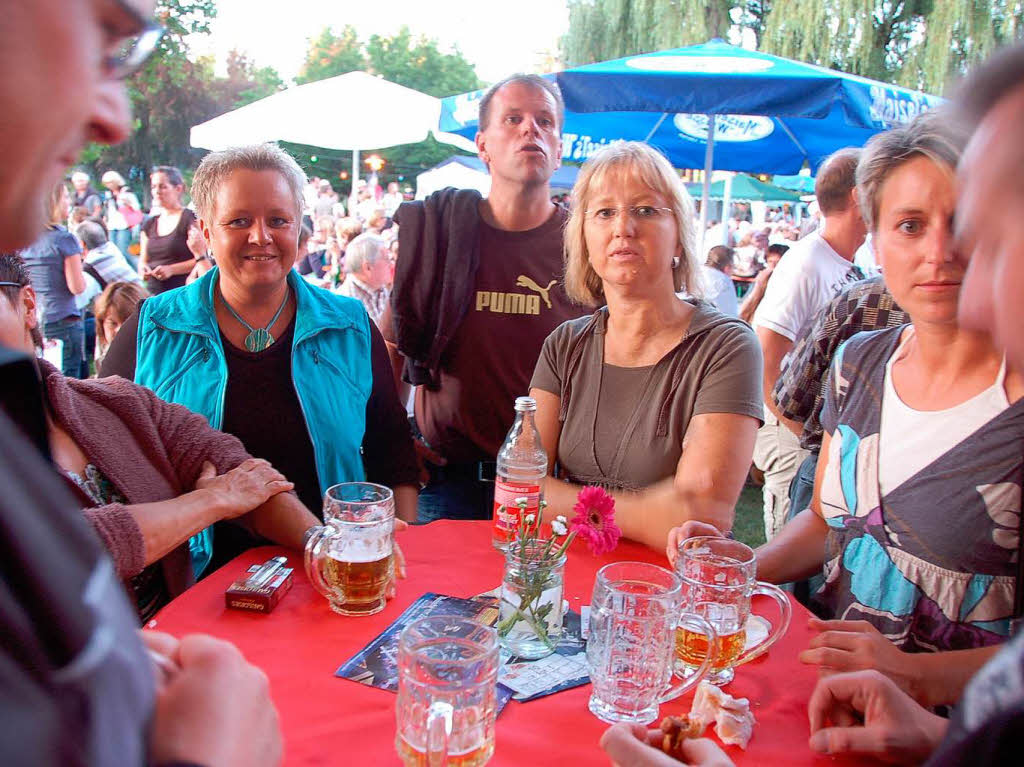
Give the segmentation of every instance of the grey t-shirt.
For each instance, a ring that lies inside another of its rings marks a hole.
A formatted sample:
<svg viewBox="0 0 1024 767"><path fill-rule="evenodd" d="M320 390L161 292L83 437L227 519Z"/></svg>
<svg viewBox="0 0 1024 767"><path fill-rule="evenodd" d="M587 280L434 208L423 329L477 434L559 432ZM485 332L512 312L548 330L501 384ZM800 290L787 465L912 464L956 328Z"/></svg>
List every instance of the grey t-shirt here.
<svg viewBox="0 0 1024 767"><path fill-rule="evenodd" d="M530 386L559 395L562 427L558 445L558 463L564 477L578 483L637 490L673 475L682 453L682 443L692 416L713 413L733 413L750 416L760 423L763 415L761 384L763 360L755 334L745 322L725 316L705 302L690 301L697 310L679 343L654 366L630 369L617 368L603 363L607 309L599 309L594 315L563 323L546 338Z"/></svg>
<svg viewBox="0 0 1024 767"><path fill-rule="evenodd" d="M80 514L81 498L73 498L45 460L26 442L0 409L0 578L0 762L7 767L22 765L87 765L97 767L145 764L154 697L153 670L137 633L137 619L111 562ZM13 386L15 375L7 369L0 371L0 384Z"/></svg>
<svg viewBox="0 0 1024 767"><path fill-rule="evenodd" d="M79 317L80 312L76 304L74 294L69 290L65 276L64 263L67 258L81 253L82 247L76 238L62 226L54 226L47 231L33 244L21 252L29 271L33 287L42 304L44 323L55 322L70 316Z"/></svg>

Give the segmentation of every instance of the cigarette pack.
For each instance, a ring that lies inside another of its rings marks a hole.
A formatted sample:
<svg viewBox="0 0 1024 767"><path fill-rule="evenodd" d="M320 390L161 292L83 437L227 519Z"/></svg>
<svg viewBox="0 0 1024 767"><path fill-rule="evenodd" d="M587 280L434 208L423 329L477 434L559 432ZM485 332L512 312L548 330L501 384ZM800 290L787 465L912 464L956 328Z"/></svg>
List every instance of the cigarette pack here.
<svg viewBox="0 0 1024 767"><path fill-rule="evenodd" d="M254 564L248 568L246 576L235 581L225 592L226 607L265 613L271 612L281 599L290 589L293 583L292 568L279 568L267 583L254 587L248 582L251 575L259 571L262 565Z"/></svg>

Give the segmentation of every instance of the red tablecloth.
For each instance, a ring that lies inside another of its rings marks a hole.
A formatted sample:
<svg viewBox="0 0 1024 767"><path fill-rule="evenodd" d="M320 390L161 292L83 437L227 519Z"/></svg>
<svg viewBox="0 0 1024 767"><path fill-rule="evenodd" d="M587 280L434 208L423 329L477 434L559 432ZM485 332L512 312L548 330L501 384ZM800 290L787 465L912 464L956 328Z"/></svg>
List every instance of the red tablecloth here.
<svg viewBox="0 0 1024 767"><path fill-rule="evenodd" d="M289 554L289 565L295 568L295 585L270 616L225 609L223 592L249 565L283 552L269 547L246 552L164 608L151 626L176 635L202 631L235 642L249 660L267 672L285 736L287 765L377 765L400 764L393 746L395 694L333 676L335 670L387 626L417 597L428 591L468 598L500 585L503 559L490 545L490 522L439 521L398 535L408 563L408 579L399 583L398 596L378 615L354 618L336 615L307 581L299 555ZM816 680L816 670L799 663L796 656L808 643L807 610L794 602L794 618L787 634L762 658L739 668L728 693L750 699L758 722L746 753L733 746L726 750L739 765L839 764L848 762L816 755L807 748L808 730L806 703ZM494 765L584 765L608 763L596 743L606 726L586 710L591 687L587 685L526 703L511 702L497 719ZM581 544L572 547L565 570L565 595L574 610L588 603L597 569L614 560L637 560L667 564L662 556L640 545L624 541L612 555L595 559ZM692 694L662 706L661 716L689 711ZM756 607L770 618L775 608L766 601Z"/></svg>

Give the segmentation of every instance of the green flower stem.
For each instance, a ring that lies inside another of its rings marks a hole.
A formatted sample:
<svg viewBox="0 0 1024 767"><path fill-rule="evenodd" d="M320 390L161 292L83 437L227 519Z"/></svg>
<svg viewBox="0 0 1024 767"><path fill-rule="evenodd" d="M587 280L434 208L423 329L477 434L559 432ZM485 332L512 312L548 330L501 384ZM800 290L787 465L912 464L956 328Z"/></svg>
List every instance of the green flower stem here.
<svg viewBox="0 0 1024 767"><path fill-rule="evenodd" d="M556 561L566 554L567 550L573 541L577 534L575 530L570 532L555 555L554 558Z"/></svg>
<svg viewBox="0 0 1024 767"><path fill-rule="evenodd" d="M514 607L515 611L511 616L497 625L499 636L506 637L517 623L521 621L527 623L533 632L545 645L549 649L553 650L555 646L548 637L547 624L539 620L534 611L533 604L539 597L532 600L528 608L530 615L523 613L521 607L517 607L507 600L503 600L507 604Z"/></svg>
<svg viewBox="0 0 1024 767"><path fill-rule="evenodd" d="M503 597L502 601L515 610L510 616L498 623L497 628L500 637L505 638L519 622L524 622L549 650L555 650L555 645L548 636L548 626L544 606L539 604L545 587L551 579L551 563L559 562L576 536L575 532L570 532L560 544L554 533L543 542L543 546L538 546L538 537L542 523L542 514L547 505L543 500L532 524L526 521L525 503L519 503L519 512L515 532L515 542L511 544L522 554L535 549L539 549L532 557L520 557L520 565L527 570L532 566L536 568L535 572L527 572L520 578L521 588L516 589L520 604L516 605Z"/></svg>

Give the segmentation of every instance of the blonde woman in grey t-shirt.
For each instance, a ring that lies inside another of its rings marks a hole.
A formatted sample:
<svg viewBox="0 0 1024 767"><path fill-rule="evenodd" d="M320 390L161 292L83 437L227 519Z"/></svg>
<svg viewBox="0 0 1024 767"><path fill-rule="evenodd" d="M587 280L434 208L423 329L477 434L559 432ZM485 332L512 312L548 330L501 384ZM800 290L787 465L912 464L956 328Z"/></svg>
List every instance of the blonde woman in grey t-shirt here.
<svg viewBox="0 0 1024 767"><path fill-rule="evenodd" d="M602 307L593 315L564 323L547 338L531 382L531 393L538 401L537 421L551 466L559 465L559 478L548 477L545 486L549 517L570 512L580 485L600 484L611 490L616 500L616 519L626 537L663 549L670 528L695 519L731 529L735 504L748 471L762 409L760 386L763 359L755 336L746 324L722 314L704 301L700 267L694 256L692 202L666 158L645 144L618 141L593 156L582 169L573 192L573 210L566 229L566 289L570 297L583 304ZM676 294L683 291L697 298L679 299Z"/></svg>

